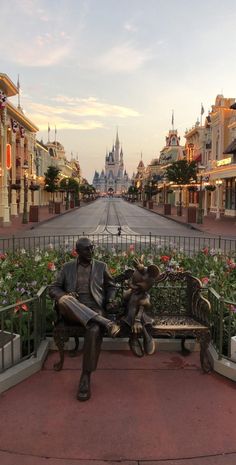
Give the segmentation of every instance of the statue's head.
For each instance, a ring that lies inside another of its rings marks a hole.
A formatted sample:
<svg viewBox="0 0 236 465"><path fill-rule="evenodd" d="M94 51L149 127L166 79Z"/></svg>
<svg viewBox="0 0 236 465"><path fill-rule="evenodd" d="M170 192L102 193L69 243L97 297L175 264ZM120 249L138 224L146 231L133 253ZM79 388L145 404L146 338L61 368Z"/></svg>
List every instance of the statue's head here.
<svg viewBox="0 0 236 465"><path fill-rule="evenodd" d="M78 239L76 243L76 250L78 254L81 261L86 262L90 262L92 258L93 254L94 246L90 240L90 239L86 237L81 237L83 238Z"/></svg>

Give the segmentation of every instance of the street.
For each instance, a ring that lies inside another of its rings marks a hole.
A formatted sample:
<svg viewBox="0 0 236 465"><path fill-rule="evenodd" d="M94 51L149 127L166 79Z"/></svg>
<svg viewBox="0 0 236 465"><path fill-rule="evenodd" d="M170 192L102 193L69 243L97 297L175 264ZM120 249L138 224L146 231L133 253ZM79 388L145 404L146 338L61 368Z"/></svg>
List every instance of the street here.
<svg viewBox="0 0 236 465"><path fill-rule="evenodd" d="M27 231L27 236L32 235L36 236L43 235L65 235L98 234L116 234L119 226L122 234L141 235L147 235L150 233L154 235L169 236L184 236L191 237L202 236L201 232L192 230L185 225L178 224L142 208L132 203L129 203L120 198L100 198L94 202L43 224L34 227L31 231Z"/></svg>

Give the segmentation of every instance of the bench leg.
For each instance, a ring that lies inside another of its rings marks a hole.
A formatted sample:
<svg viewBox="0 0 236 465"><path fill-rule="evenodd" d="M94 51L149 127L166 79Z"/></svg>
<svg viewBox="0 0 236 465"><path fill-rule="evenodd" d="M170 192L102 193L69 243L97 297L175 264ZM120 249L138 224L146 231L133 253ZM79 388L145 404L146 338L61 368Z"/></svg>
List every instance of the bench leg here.
<svg viewBox="0 0 236 465"><path fill-rule="evenodd" d="M70 338L66 337L65 337L56 333L54 335L54 341L56 345L58 348L60 359L58 363L57 361L54 365L54 369L55 371L59 371L63 368L64 360L64 348L65 342Z"/></svg>
<svg viewBox="0 0 236 465"><path fill-rule="evenodd" d="M208 333L201 334L199 337L200 347L200 357L201 367L204 373L208 373L212 371L212 366L209 358L207 352L208 347L211 339L210 332L206 332Z"/></svg>
<svg viewBox="0 0 236 465"><path fill-rule="evenodd" d="M79 340L78 336L74 336L75 344L75 345L74 349L70 350L69 352L69 356L71 357L75 357L78 353L79 344Z"/></svg>
<svg viewBox="0 0 236 465"><path fill-rule="evenodd" d="M182 337L181 340L181 353L183 356L187 356L189 355L191 351L185 347L185 345L186 337Z"/></svg>

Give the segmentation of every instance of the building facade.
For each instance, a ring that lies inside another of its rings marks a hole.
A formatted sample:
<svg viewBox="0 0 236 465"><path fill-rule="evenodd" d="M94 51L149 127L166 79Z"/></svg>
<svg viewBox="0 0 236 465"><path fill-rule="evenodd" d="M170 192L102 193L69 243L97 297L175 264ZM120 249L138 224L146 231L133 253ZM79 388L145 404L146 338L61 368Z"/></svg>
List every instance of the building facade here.
<svg viewBox="0 0 236 465"><path fill-rule="evenodd" d="M26 117L22 110L18 100L18 107L14 106L9 99L18 94L18 89L6 74L1 73L0 76L0 222L2 226L8 226L11 222L11 218L19 214L23 213L24 209L28 211L32 201L32 196L28 194L28 188L35 179L35 149L36 133L38 129L35 124Z"/></svg>

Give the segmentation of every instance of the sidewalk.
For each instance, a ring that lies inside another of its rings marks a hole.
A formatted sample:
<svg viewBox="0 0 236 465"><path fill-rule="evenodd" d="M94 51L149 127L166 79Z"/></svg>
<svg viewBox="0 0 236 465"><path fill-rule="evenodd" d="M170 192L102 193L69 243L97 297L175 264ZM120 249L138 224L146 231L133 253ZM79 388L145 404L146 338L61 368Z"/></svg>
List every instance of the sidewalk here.
<svg viewBox="0 0 236 465"><path fill-rule="evenodd" d="M39 209L39 222L28 222L27 224L23 224L22 221L22 215L19 215L19 216L12 219L12 223L10 226L4 227L0 227L0 238L9 237L13 235L22 234L25 230L26 236L28 231L32 229L38 225L43 223L49 220L59 216L63 214L66 214L80 207L76 207L73 209L65 210L65 206L64 205L61 209L61 214L49 213L49 207L47 206L40 206ZM81 203L81 207L83 205L82 201Z"/></svg>
<svg viewBox="0 0 236 465"><path fill-rule="evenodd" d="M183 207L182 210L182 216L177 216L177 209L175 206L171 206L171 215L164 215L164 209L163 205L158 205L154 203L152 211L148 207L143 207L141 203L138 203L139 206L148 210L179 223L185 224L187 227L203 232L207 235L219 235L231 237L236 240L236 217L226 217L222 216L217 221L214 214L209 214L203 217L203 224L193 223L187 223L187 209Z"/></svg>
<svg viewBox="0 0 236 465"><path fill-rule="evenodd" d="M87 402L79 402L75 398L81 371L82 354L72 359L66 355L64 369L60 372L53 371L53 364L58 358L58 353L50 352L42 370L4 393L0 397L1 422L0 427L0 465L175 465L236 465L236 441L235 418L236 414L235 391L235 383L215 373L207 375L201 372L198 352L194 352L186 358L176 352L158 352L152 356L146 356L141 359L133 356L129 350L113 351L103 350L97 371L92 375L92 398Z"/></svg>

